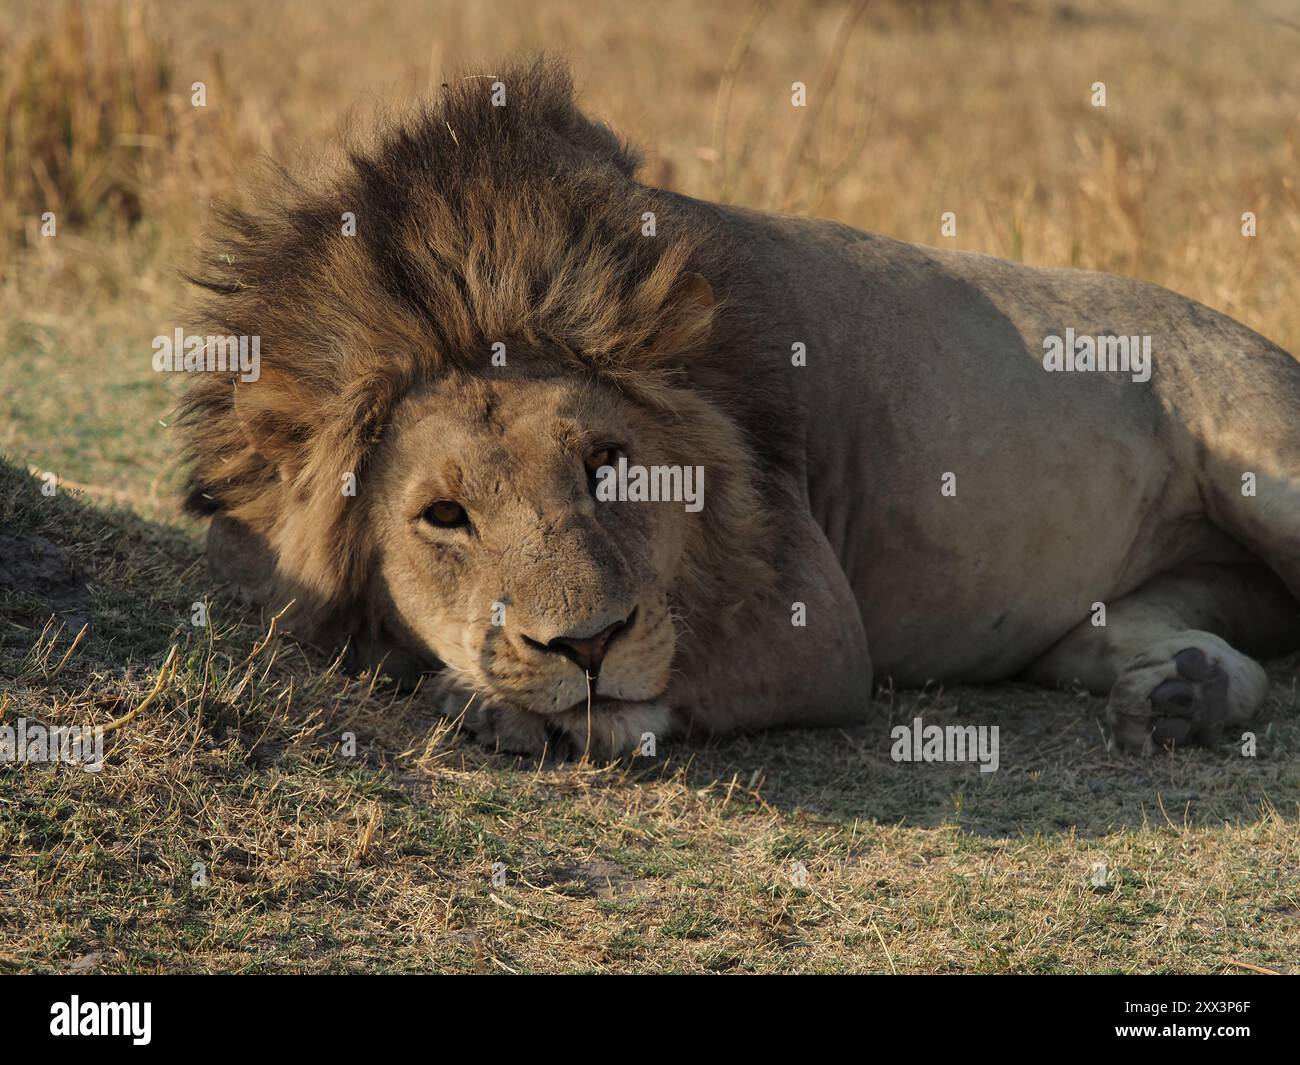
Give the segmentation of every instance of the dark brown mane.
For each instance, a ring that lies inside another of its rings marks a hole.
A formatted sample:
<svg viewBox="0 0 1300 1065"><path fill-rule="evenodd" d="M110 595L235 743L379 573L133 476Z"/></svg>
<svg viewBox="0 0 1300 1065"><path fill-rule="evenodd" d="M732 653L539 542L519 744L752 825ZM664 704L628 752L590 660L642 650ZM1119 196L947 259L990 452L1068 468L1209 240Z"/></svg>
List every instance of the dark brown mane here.
<svg viewBox="0 0 1300 1065"><path fill-rule="evenodd" d="M671 296L685 266L702 253L697 235L672 225L672 199L633 180L639 157L606 127L581 115L565 68L540 60L496 76L458 79L415 118L379 135L374 149L350 149L347 165L322 191L312 191L281 169L254 211L220 207L219 228L193 281L211 294L203 306L205 333L260 336L264 383L249 393L279 388L300 395L273 403L265 424L289 441L317 432L333 416L363 430L384 416L383 394L398 394L420 377L453 364L482 365L499 342L512 354L580 359L609 372L649 370L646 354L661 331L675 327ZM192 504L203 511L220 504L252 471L227 468L218 478L208 464L213 421L231 420L235 388L223 378L192 389L184 404L196 474ZM700 330L679 339L679 355L703 341ZM655 213L657 236L642 236L643 213ZM286 424L293 409L313 412L308 425ZM342 234L344 211L356 216L356 236ZM492 106L493 84L505 85L506 106Z"/></svg>
<svg viewBox="0 0 1300 1065"><path fill-rule="evenodd" d="M227 512L278 545L280 565L304 592L334 606L366 581L361 508L347 507L339 489L340 470L361 475L397 401L423 382L454 367L486 370L495 344L504 344L510 360L560 360L587 367L671 409L673 368L708 349L715 313L685 298L690 272L701 272L725 298L726 251L683 199L636 182L637 155L607 128L579 113L567 69L540 59L490 76L457 79L414 116L381 129L369 147L350 147L342 165L315 188L280 167L256 197L256 209L219 208L218 227L192 280L207 292L202 308L202 333L261 337L261 377L245 384L228 374L198 374L182 404L181 420L191 472L188 506L197 513ZM343 233L344 211L355 215L355 236ZM506 106L493 106L497 82L504 86ZM655 235L643 235L646 213L654 214ZM747 461L739 455L731 465L739 478Z"/></svg>

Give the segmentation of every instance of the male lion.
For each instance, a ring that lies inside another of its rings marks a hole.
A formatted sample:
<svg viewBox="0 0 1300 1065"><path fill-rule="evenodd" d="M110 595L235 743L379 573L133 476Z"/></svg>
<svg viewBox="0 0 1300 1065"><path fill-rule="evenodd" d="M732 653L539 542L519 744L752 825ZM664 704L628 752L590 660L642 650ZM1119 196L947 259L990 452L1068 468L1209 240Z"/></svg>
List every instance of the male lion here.
<svg viewBox="0 0 1300 1065"><path fill-rule="evenodd" d="M425 686L489 742L519 752L627 753L643 735L865 722L874 678L906 685L1026 677L1109 693L1108 720L1124 749L1209 741L1259 708L1267 678L1254 659L1300 648L1300 367L1280 348L1226 317L1148 283L909 245L832 223L710 204L637 183L635 153L577 110L566 72L539 62L503 74L504 107L491 79L464 79L313 191L284 174L260 211L223 210L223 229L201 272L209 332L261 337L260 378L200 375L184 402L193 509L212 514L212 563L270 607L293 601L292 628L397 677L431 675ZM607 498L611 469L695 474L703 505Z"/></svg>

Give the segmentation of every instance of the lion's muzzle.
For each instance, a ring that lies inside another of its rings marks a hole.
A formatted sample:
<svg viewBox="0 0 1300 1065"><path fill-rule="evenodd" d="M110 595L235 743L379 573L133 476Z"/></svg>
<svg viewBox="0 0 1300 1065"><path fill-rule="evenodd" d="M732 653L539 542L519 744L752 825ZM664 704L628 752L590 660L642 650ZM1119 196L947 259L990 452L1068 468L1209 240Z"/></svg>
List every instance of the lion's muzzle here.
<svg viewBox="0 0 1300 1065"><path fill-rule="evenodd" d="M614 641L631 629L636 619L636 609L624 619L614 623L589 636L564 635L553 638L543 643L524 634L523 640L530 646L545 653L559 654L573 662L587 675L594 679L599 675L600 668Z"/></svg>

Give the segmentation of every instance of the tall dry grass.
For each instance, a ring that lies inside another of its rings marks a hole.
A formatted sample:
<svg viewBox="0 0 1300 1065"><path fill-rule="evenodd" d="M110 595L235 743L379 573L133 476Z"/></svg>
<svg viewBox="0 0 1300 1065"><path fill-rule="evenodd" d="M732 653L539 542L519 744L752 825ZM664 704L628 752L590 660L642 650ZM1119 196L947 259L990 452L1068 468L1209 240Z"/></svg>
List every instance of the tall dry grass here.
<svg viewBox="0 0 1300 1065"><path fill-rule="evenodd" d="M102 214L125 228L139 219L149 150L168 151L175 142L173 76L168 56L158 40L146 31L142 3L87 4L65 3L46 9L42 22L18 36L0 69L0 210L4 211L0 255L21 235L35 245L40 215L51 211L66 225L77 227Z"/></svg>
<svg viewBox="0 0 1300 1065"><path fill-rule="evenodd" d="M446 0L322 0L288 3L116 0L9 1L0 100L0 257L35 243L45 272L100 252L112 256L87 281L102 288L115 272L171 277L200 230L211 198L232 192L242 170L263 150L287 157L332 138L346 115L363 127L377 105L409 102L461 69L484 71L512 52L545 50L569 57L587 105L651 151L647 178L690 194L778 210L815 213L910 240L969 249L1037 263L1100 269L1149 278L1228 312L1292 348L1300 347L1300 310L1292 290L1300 263L1300 32L1286 0L1254 0L1231 9L1213 0L1101 0L1077 5L1045 0L784 0L666 0L651 12L636 0L580 5L564 0L488 0L471 6ZM88 243L56 245L33 239L42 210L52 210ZM1248 209L1259 217L1259 239L1242 238L1240 217ZM208 83L209 106L190 107L190 84ZM1089 106L1089 86L1107 82L1108 107ZM807 108L789 105L795 80L808 86ZM136 227L138 256L113 246ZM955 239L939 231L945 210L958 216ZM40 296L35 273L24 300Z"/></svg>
<svg viewBox="0 0 1300 1065"><path fill-rule="evenodd" d="M192 81L178 66L174 45L157 23L158 9L146 0L57 0L47 4L20 4L7 9L5 60L0 65L0 278L19 249L39 247L45 213L53 213L56 230L81 231L97 225L103 240L123 240L146 213L166 214L168 197L181 189L208 188L234 171L239 151L254 151L265 138L241 129L236 108L196 109L192 103ZM218 54L210 68L206 90L220 101L225 87Z"/></svg>

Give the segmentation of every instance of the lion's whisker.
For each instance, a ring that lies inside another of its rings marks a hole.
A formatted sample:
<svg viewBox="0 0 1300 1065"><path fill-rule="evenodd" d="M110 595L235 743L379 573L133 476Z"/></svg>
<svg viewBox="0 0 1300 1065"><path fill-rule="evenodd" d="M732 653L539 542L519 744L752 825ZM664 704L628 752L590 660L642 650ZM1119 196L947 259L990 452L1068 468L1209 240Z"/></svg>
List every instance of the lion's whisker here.
<svg viewBox="0 0 1300 1065"><path fill-rule="evenodd" d="M592 714L593 692L592 676L589 672L584 670L584 674L587 688L587 729L586 742L582 761L587 762L590 751L592 732Z"/></svg>

